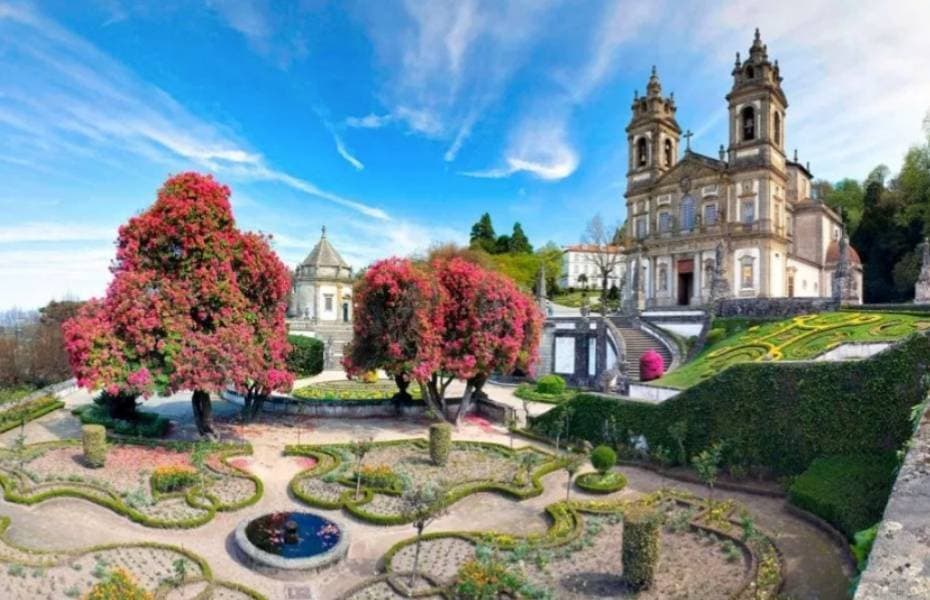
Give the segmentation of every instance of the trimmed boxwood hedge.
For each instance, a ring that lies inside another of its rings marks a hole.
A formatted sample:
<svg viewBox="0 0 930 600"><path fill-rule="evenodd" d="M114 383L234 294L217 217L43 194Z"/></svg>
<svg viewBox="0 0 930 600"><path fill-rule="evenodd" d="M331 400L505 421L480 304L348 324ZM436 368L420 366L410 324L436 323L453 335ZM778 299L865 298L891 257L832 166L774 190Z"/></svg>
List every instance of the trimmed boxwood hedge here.
<svg viewBox="0 0 930 600"><path fill-rule="evenodd" d="M585 439L594 444L606 443L604 423L613 418L617 431L645 435L650 447L677 447L668 430L670 424L685 420L688 429L684 442L686 453L690 457L720 440L726 443L725 463L766 467L776 474L799 474L817 457L829 455L896 451L911 436L910 409L924 399L928 387L924 378L930 363L930 336L922 332L869 359L849 362L749 363L736 365L658 405L616 399L594 394L583 394L532 420L532 431L543 434L552 431L563 410L573 410L565 438Z"/></svg>
<svg viewBox="0 0 930 600"><path fill-rule="evenodd" d="M895 478L895 470L898 464L896 455L892 453L866 455L842 455L817 458L805 472L796 478L789 490L789 498L792 503L821 517L836 527L852 541L856 532L867 528L880 521Z"/></svg>
<svg viewBox="0 0 930 600"><path fill-rule="evenodd" d="M324 345L321 340L307 336L295 335L289 335L288 339L291 349L286 359L287 369L298 377L308 377L321 373L324 365Z"/></svg>
<svg viewBox="0 0 930 600"><path fill-rule="evenodd" d="M31 421L53 411L63 407L65 403L51 395L47 395L23 402L5 410L0 410L0 433L7 431L19 426L23 423Z"/></svg>
<svg viewBox="0 0 930 600"><path fill-rule="evenodd" d="M610 472L603 474L596 472L589 472L578 476L575 480L575 484L582 490L593 493L600 493L604 494L618 491L624 488L627 484L627 480L624 475L618 472Z"/></svg>
<svg viewBox="0 0 930 600"><path fill-rule="evenodd" d="M109 431L121 435L136 437L157 438L165 437L170 428L170 420L160 414L143 411L136 411L136 418L132 420L116 419L110 417L105 407L97 404L90 404L74 408L71 413L79 418L82 424L89 425L93 424L103 426Z"/></svg>

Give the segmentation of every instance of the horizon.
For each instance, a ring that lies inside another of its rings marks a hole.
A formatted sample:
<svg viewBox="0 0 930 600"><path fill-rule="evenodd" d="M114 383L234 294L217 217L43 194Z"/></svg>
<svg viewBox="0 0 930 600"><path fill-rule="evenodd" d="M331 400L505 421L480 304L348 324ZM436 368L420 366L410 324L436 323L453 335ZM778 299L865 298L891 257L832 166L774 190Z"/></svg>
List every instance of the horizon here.
<svg viewBox="0 0 930 600"><path fill-rule="evenodd" d="M919 77L930 43L920 23L930 21L930 4L898 1L876 21L864 3L744 3L734 6L600 2L573 8L565 2L459 3L409 3L376 10L365 4L288 3L273 10L261 2L212 2L187 6L101 2L75 8L59 2L0 2L0 174L7 183L0 199L5 218L0 226L0 309L35 309L54 299L99 297L105 290L117 227L151 204L168 174L191 170L207 172L230 187L238 226L274 235L274 248L290 268L310 253L324 225L333 244L357 271L375 258L416 253L437 242L466 243L471 224L487 211L500 234L519 221L533 245L578 243L586 221L599 212L608 223L625 220L626 127L635 90L642 94L654 64L666 93L674 91L681 129L693 131L692 150L712 156L726 139L726 101L734 53L746 54L756 27L781 68L787 97L786 146L822 180L862 179L880 163L896 172L907 149L925 140L921 128L930 108L930 79Z"/></svg>

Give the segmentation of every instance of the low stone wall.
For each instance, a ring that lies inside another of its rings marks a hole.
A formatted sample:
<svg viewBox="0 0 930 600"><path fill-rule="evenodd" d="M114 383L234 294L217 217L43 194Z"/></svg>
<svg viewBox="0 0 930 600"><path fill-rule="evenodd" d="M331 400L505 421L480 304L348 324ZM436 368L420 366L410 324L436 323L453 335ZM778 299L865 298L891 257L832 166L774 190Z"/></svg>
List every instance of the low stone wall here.
<svg viewBox="0 0 930 600"><path fill-rule="evenodd" d="M633 383L631 383L628 395L630 399L640 401L656 404L660 403L681 393L682 390L670 388Z"/></svg>
<svg viewBox="0 0 930 600"><path fill-rule="evenodd" d="M727 299L719 301L715 310L716 317L733 317L737 316L752 317L789 317L798 315L839 310L840 304L831 298L815 297L811 298L741 298Z"/></svg>
<svg viewBox="0 0 930 600"><path fill-rule="evenodd" d="M913 438L911 447L900 470L884 513L867 567L862 576L854 600L925 600L930 597L930 411L925 411L921 426Z"/></svg>
<svg viewBox="0 0 930 600"><path fill-rule="evenodd" d="M305 400L276 395L264 403L264 411L272 413L286 413L323 418L371 418L416 417L426 416L428 408L425 402L409 402L398 405L392 400ZM475 404L474 413L494 422L506 423L509 416L513 416L515 410L509 406L490 399L479 399ZM224 400L241 405L243 401L243 396L229 389L220 394ZM451 399L448 403L450 410L456 410L460 399Z"/></svg>
<svg viewBox="0 0 930 600"><path fill-rule="evenodd" d="M21 399L19 402L26 402L38 398L51 395L60 398L74 390L77 386L76 380L72 378L68 380L47 386L33 392Z"/></svg>

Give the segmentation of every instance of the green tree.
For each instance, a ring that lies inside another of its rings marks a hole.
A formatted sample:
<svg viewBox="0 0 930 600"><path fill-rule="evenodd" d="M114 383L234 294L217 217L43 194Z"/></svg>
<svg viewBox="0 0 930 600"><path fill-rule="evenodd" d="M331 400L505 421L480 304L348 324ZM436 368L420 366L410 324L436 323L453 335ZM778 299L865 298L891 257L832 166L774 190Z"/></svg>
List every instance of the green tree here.
<svg viewBox="0 0 930 600"><path fill-rule="evenodd" d="M492 254L502 254L509 253L511 245L511 240L510 236L506 235L499 235L494 243Z"/></svg>
<svg viewBox="0 0 930 600"><path fill-rule="evenodd" d="M862 185L854 179L847 178L840 181L835 185L831 187L822 198L825 203L831 208L842 213L850 235L854 235L862 219L864 208L864 191Z"/></svg>
<svg viewBox="0 0 930 600"><path fill-rule="evenodd" d="M470 237L470 246L473 248L481 249L489 253L494 253L497 237L493 227L490 215L486 211L472 227Z"/></svg>
<svg viewBox="0 0 930 600"><path fill-rule="evenodd" d="M696 470L700 479L709 487L709 497L713 499L713 493L723 455L723 444L718 442L714 444L709 448L704 450L692 458L692 463Z"/></svg>
<svg viewBox="0 0 930 600"><path fill-rule="evenodd" d="M524 232L520 223L516 222L513 227L509 242L509 252L520 254L530 254L533 252L533 248Z"/></svg>

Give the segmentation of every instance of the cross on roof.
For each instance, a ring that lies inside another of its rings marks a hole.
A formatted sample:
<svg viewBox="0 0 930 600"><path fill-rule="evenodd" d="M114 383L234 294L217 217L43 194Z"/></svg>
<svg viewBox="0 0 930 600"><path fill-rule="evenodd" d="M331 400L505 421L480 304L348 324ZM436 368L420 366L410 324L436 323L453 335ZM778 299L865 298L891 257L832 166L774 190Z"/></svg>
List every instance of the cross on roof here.
<svg viewBox="0 0 930 600"><path fill-rule="evenodd" d="M683 136L686 140L686 150L690 151L690 139L694 134L689 130L688 129L684 135L683 133Z"/></svg>

